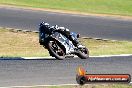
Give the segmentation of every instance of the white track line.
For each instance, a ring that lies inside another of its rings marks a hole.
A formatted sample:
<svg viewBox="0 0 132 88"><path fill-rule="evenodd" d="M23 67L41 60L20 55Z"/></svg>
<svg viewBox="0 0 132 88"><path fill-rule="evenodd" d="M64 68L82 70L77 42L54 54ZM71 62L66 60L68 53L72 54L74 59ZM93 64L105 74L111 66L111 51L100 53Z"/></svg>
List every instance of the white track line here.
<svg viewBox="0 0 132 88"><path fill-rule="evenodd" d="M92 57L111 57L124 56L132 56L132 54L120 54L118 55L106 55L94 56L89 56Z"/></svg>
<svg viewBox="0 0 132 88"><path fill-rule="evenodd" d="M121 54L119 55L107 55L95 56L89 56L92 57L114 57L123 56L121 57L126 56L132 56L132 54ZM28 59L56 59L53 57L23 57L21 58ZM76 58L78 56L73 57Z"/></svg>
<svg viewBox="0 0 132 88"><path fill-rule="evenodd" d="M21 58L28 59L56 59L53 57L23 57Z"/></svg>

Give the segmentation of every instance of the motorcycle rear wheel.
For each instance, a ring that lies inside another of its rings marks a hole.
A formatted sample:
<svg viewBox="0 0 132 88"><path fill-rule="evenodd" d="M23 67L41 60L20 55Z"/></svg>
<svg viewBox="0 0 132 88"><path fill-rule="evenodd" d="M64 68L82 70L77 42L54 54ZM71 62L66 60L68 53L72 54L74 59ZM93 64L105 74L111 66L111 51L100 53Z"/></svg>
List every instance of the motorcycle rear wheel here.
<svg viewBox="0 0 132 88"><path fill-rule="evenodd" d="M59 60L63 60L65 57L65 52L64 48L57 40L53 39L49 41L48 40L47 46L47 50L48 48L49 54L53 57L54 57Z"/></svg>

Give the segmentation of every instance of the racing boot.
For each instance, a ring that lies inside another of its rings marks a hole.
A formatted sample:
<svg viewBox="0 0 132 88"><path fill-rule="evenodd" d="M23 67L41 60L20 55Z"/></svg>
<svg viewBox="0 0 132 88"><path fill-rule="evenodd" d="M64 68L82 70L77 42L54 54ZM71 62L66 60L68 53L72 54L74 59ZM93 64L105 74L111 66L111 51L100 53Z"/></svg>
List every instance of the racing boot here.
<svg viewBox="0 0 132 88"><path fill-rule="evenodd" d="M81 44L80 44L78 40L74 40L73 44L78 48L85 48L85 46L84 46Z"/></svg>
<svg viewBox="0 0 132 88"><path fill-rule="evenodd" d="M78 43L80 42L78 40L73 38L71 34L69 37L69 39L72 41L73 45L74 45L78 48L85 48L85 46L84 46Z"/></svg>
<svg viewBox="0 0 132 88"><path fill-rule="evenodd" d="M39 40L40 45L43 45L44 43L44 38L43 38Z"/></svg>

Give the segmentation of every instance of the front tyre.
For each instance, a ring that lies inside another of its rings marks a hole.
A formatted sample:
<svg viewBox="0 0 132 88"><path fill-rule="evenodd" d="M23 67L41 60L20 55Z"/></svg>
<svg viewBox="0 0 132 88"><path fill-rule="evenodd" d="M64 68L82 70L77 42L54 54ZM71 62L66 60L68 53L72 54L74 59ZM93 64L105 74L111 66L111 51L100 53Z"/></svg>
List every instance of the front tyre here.
<svg viewBox="0 0 132 88"><path fill-rule="evenodd" d="M53 39L49 41L48 40L47 47L47 48L51 56L54 57L59 60L63 60L65 57L65 53L64 48L57 40Z"/></svg>
<svg viewBox="0 0 132 88"><path fill-rule="evenodd" d="M89 52L87 48L81 48L83 49L78 49L77 54L76 55L82 59L86 59L89 58Z"/></svg>

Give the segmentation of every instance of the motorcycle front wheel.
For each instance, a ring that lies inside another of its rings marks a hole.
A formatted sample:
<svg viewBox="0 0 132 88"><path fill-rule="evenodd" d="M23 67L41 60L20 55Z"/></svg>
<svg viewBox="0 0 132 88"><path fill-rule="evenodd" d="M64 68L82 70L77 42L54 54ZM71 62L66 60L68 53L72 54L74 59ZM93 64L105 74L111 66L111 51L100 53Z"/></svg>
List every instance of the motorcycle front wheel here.
<svg viewBox="0 0 132 88"><path fill-rule="evenodd" d="M78 49L77 53L75 54L82 59L86 59L89 58L89 52L87 48L81 48L83 49Z"/></svg>

